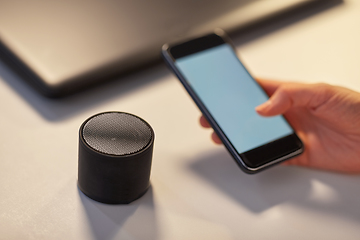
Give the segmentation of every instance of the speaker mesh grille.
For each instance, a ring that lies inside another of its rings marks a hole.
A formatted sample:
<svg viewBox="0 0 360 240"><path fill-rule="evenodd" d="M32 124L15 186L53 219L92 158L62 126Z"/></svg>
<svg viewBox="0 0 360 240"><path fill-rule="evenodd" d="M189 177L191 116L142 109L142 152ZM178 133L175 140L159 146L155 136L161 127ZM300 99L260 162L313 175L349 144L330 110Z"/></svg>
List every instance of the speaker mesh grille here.
<svg viewBox="0 0 360 240"><path fill-rule="evenodd" d="M146 147L152 139L152 132L149 126L144 121L137 117L126 113L116 112L108 112L96 116L88 120L88 121L83 128L83 137L85 141L89 146L98 151L106 154L117 155L124 155L136 153Z"/></svg>

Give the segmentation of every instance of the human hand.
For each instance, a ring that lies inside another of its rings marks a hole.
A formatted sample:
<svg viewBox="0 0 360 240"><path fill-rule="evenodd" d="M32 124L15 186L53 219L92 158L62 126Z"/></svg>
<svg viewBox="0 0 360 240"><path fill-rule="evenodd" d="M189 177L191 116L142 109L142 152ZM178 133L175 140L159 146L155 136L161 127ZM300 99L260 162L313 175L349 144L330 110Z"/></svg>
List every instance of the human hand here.
<svg viewBox="0 0 360 240"><path fill-rule="evenodd" d="M283 114L295 130L304 143L305 149L304 153L297 157L283 163L289 165L297 165L319 169L348 173L360 173L360 93L345 88L323 84L308 84L283 82L264 80L257 80L271 98L267 101L255 109L259 114L265 117ZM210 126L202 115L200 122L203 127L209 128ZM221 143L220 139L213 133L212 138L215 143Z"/></svg>

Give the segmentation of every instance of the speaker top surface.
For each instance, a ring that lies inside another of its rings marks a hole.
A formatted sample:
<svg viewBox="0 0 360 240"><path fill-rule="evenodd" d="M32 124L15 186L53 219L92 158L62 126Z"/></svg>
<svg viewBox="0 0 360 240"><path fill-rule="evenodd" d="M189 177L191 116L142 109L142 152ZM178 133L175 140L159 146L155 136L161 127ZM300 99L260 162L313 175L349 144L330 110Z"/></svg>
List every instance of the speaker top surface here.
<svg viewBox="0 0 360 240"><path fill-rule="evenodd" d="M153 132L149 124L142 119L134 115L121 112L106 112L94 116L88 119L83 126L82 133L83 138L87 145L93 149L101 153L118 156L130 155L138 152L145 148L149 145L153 137Z"/></svg>

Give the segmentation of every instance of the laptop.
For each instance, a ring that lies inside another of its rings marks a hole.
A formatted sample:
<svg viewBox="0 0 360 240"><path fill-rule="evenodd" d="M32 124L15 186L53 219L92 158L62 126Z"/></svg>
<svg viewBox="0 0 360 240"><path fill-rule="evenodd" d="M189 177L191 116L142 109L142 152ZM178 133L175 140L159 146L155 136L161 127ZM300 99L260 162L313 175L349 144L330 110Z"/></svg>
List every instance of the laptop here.
<svg viewBox="0 0 360 240"><path fill-rule="evenodd" d="M124 73L146 65L160 59L161 46L167 42L172 42L210 32L215 28L221 28L230 33L261 20L285 11L303 6L326 1L322 0L184 0L87 0L56 1L40 0L24 1L0 0L0 57L41 93L49 97L62 97L116 77Z"/></svg>

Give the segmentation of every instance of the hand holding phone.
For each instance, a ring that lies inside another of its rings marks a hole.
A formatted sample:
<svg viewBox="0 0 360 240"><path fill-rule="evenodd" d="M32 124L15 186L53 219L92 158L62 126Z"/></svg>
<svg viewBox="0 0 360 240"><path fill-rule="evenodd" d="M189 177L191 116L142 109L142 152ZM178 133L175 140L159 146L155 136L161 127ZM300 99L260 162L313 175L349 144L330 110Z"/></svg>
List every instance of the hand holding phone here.
<svg viewBox="0 0 360 240"><path fill-rule="evenodd" d="M175 45L164 45L162 52L165 60L177 76L193 99L207 120L242 170L248 173L255 173L280 162L300 154L303 150L303 144L283 116L279 116L268 118L261 117L255 112L255 107L266 101L269 97L251 76L237 56L232 45L223 32L219 30L215 33Z"/></svg>

